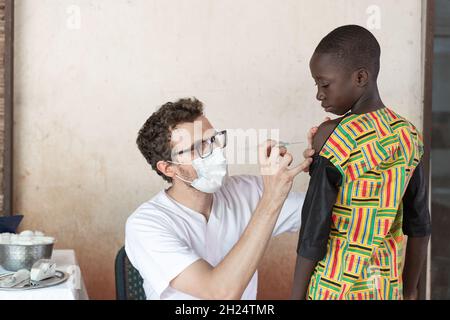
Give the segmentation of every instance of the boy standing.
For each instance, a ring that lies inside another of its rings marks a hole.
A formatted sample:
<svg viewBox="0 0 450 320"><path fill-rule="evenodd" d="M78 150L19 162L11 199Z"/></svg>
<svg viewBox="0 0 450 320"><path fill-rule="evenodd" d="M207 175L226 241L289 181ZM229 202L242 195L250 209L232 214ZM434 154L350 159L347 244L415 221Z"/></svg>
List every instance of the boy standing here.
<svg viewBox="0 0 450 320"><path fill-rule="evenodd" d="M417 288L420 273L426 257L426 251L431 229L425 180L422 164L423 146L420 134L410 122L385 106L379 96L377 81L380 65L380 47L374 36L364 28L353 24L335 29L320 42L310 61L310 70L318 88L317 97L325 111L344 117L324 123L316 135L313 147L317 152L310 170L311 178L303 209L293 293L294 299L348 299L352 300L407 299L417 298ZM403 271L402 264L404 234L408 235L408 243Z"/></svg>

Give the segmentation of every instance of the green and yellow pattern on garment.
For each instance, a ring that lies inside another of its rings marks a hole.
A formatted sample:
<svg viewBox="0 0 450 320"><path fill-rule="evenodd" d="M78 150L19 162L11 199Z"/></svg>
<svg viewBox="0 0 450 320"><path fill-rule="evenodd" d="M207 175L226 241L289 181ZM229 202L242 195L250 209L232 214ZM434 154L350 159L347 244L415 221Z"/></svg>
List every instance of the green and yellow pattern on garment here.
<svg viewBox="0 0 450 320"><path fill-rule="evenodd" d="M344 118L329 137L320 153L322 157L327 158L341 173L342 181L332 213L331 233L328 240L326 256L316 265L308 290L308 299L389 300L402 299L402 288L401 275L403 250L402 211L402 199L411 177L423 154L423 145L421 136L412 124L388 108L384 108L373 112L360 115L352 114Z"/></svg>

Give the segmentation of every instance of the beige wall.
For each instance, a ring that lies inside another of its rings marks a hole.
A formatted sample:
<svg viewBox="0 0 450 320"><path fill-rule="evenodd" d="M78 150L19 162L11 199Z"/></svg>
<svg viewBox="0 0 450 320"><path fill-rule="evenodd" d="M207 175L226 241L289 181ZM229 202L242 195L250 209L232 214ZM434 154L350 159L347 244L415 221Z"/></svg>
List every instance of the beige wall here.
<svg viewBox="0 0 450 320"><path fill-rule="evenodd" d="M164 187L162 180L152 172L134 145L138 129L159 104L185 96L195 96L205 102L207 115L215 126L222 128L279 128L283 140L303 140L306 130L325 116L315 99L315 87L308 70L308 59L321 37L339 25L350 23L372 26L375 18L366 12L370 5L377 5L380 10L380 29L373 30L382 45L381 93L386 103L421 127L422 117L422 1L402 0L395 1L329 0L248 0L244 1L206 0L172 1L162 0L16 0L14 193L15 212L25 214L23 228L40 229L58 238L57 248L75 248L91 298L114 298L114 258L124 239L124 222L134 209ZM289 292L296 247L296 235L284 235L272 243L261 270L260 298L286 298ZM256 172L253 166L231 166L232 173ZM309 177L303 175L296 181L294 189L304 191ZM299 158L302 145L292 149Z"/></svg>

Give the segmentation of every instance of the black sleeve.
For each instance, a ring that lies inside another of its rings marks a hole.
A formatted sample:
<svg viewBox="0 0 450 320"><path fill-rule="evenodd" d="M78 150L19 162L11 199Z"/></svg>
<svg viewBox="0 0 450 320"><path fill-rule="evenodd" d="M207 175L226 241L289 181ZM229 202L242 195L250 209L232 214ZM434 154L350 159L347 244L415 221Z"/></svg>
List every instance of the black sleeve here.
<svg viewBox="0 0 450 320"><path fill-rule="evenodd" d="M342 178L340 173L336 167L327 159L321 156L315 155L314 160L310 168L310 173L311 177L302 210L301 226L298 246L297 251L298 255L311 260L317 261L322 260L326 253L328 239L330 234L332 209L335 203Z"/></svg>
<svg viewBox="0 0 450 320"><path fill-rule="evenodd" d="M423 237L431 234L431 222L428 201L428 195L426 181L422 164L421 161L415 169L405 192L403 199L403 232L410 237Z"/></svg>

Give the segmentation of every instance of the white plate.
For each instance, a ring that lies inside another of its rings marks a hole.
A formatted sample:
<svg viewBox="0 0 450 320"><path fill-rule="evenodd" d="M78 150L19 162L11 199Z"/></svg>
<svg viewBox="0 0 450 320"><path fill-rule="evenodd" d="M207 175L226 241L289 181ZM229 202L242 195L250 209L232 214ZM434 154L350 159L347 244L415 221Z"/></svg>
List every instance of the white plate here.
<svg viewBox="0 0 450 320"><path fill-rule="evenodd" d="M56 270L55 275L54 277L50 278L40 281L35 281L36 285L35 286L31 286L30 284L23 286L22 285L18 287L8 288L0 287L0 290L5 291L16 291L27 290L44 288L54 286L60 284L64 282L69 278L69 274L65 272L58 270ZM2 277L1 278L13 275L15 273L10 273L12 274L0 276Z"/></svg>

